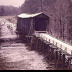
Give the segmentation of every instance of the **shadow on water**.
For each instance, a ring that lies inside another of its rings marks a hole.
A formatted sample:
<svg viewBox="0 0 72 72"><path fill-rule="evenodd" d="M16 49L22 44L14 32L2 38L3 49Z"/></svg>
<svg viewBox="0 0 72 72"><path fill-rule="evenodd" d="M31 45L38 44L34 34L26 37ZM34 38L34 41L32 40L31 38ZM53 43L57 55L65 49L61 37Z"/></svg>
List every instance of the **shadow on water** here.
<svg viewBox="0 0 72 72"><path fill-rule="evenodd" d="M15 62L6 62L4 58L3 60L1 57L0 62L0 70L19 70L20 68L24 70L29 70L28 66L30 66L30 64L27 64L26 61L23 60Z"/></svg>
<svg viewBox="0 0 72 72"><path fill-rule="evenodd" d="M0 43L4 42L4 40L2 39L0 39Z"/></svg>

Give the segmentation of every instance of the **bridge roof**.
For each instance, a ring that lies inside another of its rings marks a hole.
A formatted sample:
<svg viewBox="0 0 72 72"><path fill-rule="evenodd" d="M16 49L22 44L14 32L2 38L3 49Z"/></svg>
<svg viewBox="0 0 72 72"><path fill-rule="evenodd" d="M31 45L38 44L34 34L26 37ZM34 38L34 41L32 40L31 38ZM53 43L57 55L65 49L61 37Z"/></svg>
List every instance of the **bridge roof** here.
<svg viewBox="0 0 72 72"><path fill-rule="evenodd" d="M46 15L44 13L40 12L41 13L31 14L27 14L23 13L19 15L18 16L18 17L23 18L30 18L35 17L42 14Z"/></svg>

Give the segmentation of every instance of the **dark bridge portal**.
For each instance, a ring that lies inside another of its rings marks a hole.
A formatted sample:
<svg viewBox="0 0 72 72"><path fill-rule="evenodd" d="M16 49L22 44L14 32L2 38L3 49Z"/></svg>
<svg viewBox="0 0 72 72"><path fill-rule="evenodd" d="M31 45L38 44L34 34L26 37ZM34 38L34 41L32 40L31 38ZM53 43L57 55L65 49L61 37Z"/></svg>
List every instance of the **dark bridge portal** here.
<svg viewBox="0 0 72 72"><path fill-rule="evenodd" d="M45 18L38 18L35 22L35 31L45 31L46 33L47 23L47 19Z"/></svg>

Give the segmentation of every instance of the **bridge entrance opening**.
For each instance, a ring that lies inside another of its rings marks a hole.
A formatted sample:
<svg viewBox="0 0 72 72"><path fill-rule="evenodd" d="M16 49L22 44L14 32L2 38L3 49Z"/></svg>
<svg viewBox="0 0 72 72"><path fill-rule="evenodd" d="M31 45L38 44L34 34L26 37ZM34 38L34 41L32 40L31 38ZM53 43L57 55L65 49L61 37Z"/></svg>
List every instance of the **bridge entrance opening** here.
<svg viewBox="0 0 72 72"><path fill-rule="evenodd" d="M35 31L40 32L46 32L47 24L47 19L45 18L39 18L35 20L35 28L34 26Z"/></svg>

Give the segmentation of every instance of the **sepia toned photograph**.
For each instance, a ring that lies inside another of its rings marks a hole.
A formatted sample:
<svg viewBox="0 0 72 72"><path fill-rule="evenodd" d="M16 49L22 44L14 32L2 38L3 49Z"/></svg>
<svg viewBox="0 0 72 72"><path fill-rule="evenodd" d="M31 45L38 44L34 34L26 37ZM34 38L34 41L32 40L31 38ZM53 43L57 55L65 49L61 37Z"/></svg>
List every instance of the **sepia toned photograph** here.
<svg viewBox="0 0 72 72"><path fill-rule="evenodd" d="M0 70L72 70L72 0L0 0Z"/></svg>

